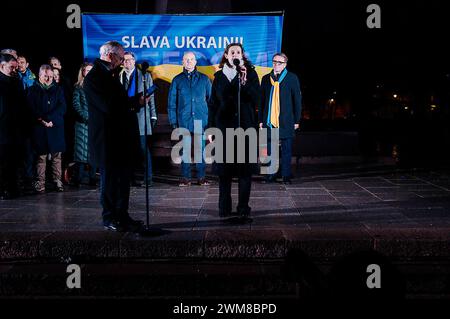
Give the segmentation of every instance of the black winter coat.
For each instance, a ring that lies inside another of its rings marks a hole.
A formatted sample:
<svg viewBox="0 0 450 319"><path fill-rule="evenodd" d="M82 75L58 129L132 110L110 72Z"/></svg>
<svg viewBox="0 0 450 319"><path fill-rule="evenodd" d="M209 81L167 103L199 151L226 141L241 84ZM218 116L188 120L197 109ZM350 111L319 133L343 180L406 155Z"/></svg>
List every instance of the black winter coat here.
<svg viewBox="0 0 450 319"><path fill-rule="evenodd" d="M138 122L136 115L136 99L130 99L118 78L118 73L108 69L109 63L101 60L97 58L93 67L84 80L84 90L88 104L88 134L90 162L100 168L112 167L117 168L133 168L141 163L142 155L140 148L140 140Z"/></svg>
<svg viewBox="0 0 450 319"><path fill-rule="evenodd" d="M260 87L258 75L253 68L247 66L247 82L241 88L240 124L238 121L238 78L237 76L230 82L221 70L215 73L209 107L208 126L217 128L222 132L223 140L223 163L214 163L213 168L214 172L218 175L241 176L251 175L257 173L258 163L249 163L248 151L245 157L245 163L237 163L237 142L234 143L234 163L226 163L226 146L232 143L227 141L226 134L226 129L231 128L235 129L239 127L245 130L249 128L254 128L258 133L257 126L257 117L256 112L260 99ZM245 149L249 149L248 143ZM238 150L241 152L245 150Z"/></svg>
<svg viewBox="0 0 450 319"><path fill-rule="evenodd" d="M293 73L288 71L284 79L280 84L280 112L279 121L280 125L279 130L279 138L293 138L295 135L294 125L300 123L302 97L298 77ZM259 112L259 122L263 123L264 127L267 127L267 121L270 97L270 94L272 86L270 78L274 76L272 72L264 76L261 83L262 93L262 97Z"/></svg>
<svg viewBox="0 0 450 319"><path fill-rule="evenodd" d="M66 111L66 106L63 89L59 85L53 84L50 88L44 89L37 80L34 85L27 90L27 101L33 118L32 143L34 150L38 155L42 155L51 153L64 152L66 147L65 143L64 126L64 115ZM43 125L38 119L53 123L53 127L48 128Z"/></svg>
<svg viewBox="0 0 450 319"><path fill-rule="evenodd" d="M29 130L29 118L25 116L26 112L25 91L24 93L22 83L16 78L7 76L0 72L0 144L4 145L9 144L9 145L21 143L23 141L26 131Z"/></svg>

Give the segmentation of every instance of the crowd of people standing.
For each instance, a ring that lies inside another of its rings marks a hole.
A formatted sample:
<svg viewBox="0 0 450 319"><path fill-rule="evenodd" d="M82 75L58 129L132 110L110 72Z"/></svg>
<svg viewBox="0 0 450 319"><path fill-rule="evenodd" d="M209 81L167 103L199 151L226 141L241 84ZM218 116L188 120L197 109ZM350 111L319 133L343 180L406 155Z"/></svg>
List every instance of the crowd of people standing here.
<svg viewBox="0 0 450 319"><path fill-rule="evenodd" d="M74 186L78 186L85 176L89 178L86 182L91 185L96 185L96 168L89 166L89 161L87 149L87 105L83 90L83 79L92 67L90 63L84 63L80 68L77 81L74 86L68 77L64 76L60 60L55 57L50 57L47 63L40 66L36 75L31 69L27 57L19 54L13 49L3 49L0 53L0 199L8 199L17 197L23 194L38 193L45 193L49 186L52 190L60 192L64 191L64 172L71 164L75 169L71 181ZM47 174L47 164L52 169Z"/></svg>
<svg viewBox="0 0 450 319"><path fill-rule="evenodd" d="M153 174L149 140L157 121L152 78L147 70L139 70L134 52L124 50L119 43L110 40L99 49L100 57L93 63L84 63L80 66L76 83L72 85L63 72L60 60L50 56L48 63L40 66L37 76L31 71L26 57L11 49L3 49L0 54L0 199L14 198L24 192L43 193L50 184L55 191L64 192L64 170L71 165L73 173L70 184L77 187L84 182L95 187L97 170L100 176L102 213L105 227L115 231L122 225L135 226L141 224L129 218L128 209L130 184L138 184L135 174L137 167L142 166L143 154L147 152L144 175L151 187ZM301 113L301 92L297 76L286 69L288 58L283 52L273 55L273 70L260 81L254 67L245 54L242 43L231 43L225 50L213 82L204 74L197 70L195 52L185 52L182 62L183 71L174 78L170 86L167 107L169 122L173 129L183 128L191 134L185 135L179 187L191 186L191 160L187 155L192 139L199 140L201 161L197 165L197 184L209 185L205 175L205 163L202 155L205 147L204 130L212 126L224 132L229 128L258 128L279 129L282 164L279 173L266 177L266 182L273 182L280 173L284 183L290 183L290 162L294 130L299 128ZM232 216L231 189L232 177L238 177L239 199L236 215L247 217L250 213L249 201L252 177L258 167L247 160L243 163L229 163L225 160L214 164L213 171L219 178L219 216ZM195 129L195 120L202 123L200 128ZM51 174L47 174L47 163L51 166Z"/></svg>

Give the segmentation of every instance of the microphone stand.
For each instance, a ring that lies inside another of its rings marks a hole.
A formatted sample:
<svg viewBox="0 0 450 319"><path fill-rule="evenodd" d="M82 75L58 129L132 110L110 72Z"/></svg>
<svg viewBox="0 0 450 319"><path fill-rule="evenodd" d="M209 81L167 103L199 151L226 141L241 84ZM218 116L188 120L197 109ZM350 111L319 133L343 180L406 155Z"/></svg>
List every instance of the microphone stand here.
<svg viewBox="0 0 450 319"><path fill-rule="evenodd" d="M169 232L160 228L150 227L149 206L149 186L148 173L149 169L148 164L148 159L149 153L148 155L147 134L148 130L147 119L147 108L148 106L145 100L147 93L146 73L148 64L143 62L141 72L142 70L143 90L143 95L145 104L144 105L144 133L145 145L144 149L145 157L145 166L144 164L145 169L144 173L145 183L146 205L146 226L140 231L139 235L145 237L153 237L160 236Z"/></svg>
<svg viewBox="0 0 450 319"><path fill-rule="evenodd" d="M238 75L238 128L241 127L241 123L240 119L241 115L241 97L240 99L241 91L241 73L239 69L237 73ZM235 67L238 68L238 66Z"/></svg>
<svg viewBox="0 0 450 319"><path fill-rule="evenodd" d="M241 76L240 65L236 65L236 67L238 78L238 96L237 94L238 100L238 128L242 127L241 126ZM240 216L235 218L231 218L230 222L234 224L243 224L247 223L252 222L252 219L248 217L244 217Z"/></svg>

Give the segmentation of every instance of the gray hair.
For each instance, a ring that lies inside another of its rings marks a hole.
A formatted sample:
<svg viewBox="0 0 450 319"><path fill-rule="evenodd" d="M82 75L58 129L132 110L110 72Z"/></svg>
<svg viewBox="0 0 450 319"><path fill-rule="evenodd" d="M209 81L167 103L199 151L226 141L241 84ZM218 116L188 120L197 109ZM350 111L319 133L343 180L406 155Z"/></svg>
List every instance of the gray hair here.
<svg viewBox="0 0 450 319"><path fill-rule="evenodd" d="M11 61L17 61L17 60L13 55L5 53L0 53L0 62L1 64L8 63Z"/></svg>
<svg viewBox="0 0 450 319"><path fill-rule="evenodd" d="M39 75L41 75L41 73L42 73L49 70L53 71L53 69L50 65L46 64L44 64L40 66L39 71Z"/></svg>
<svg viewBox="0 0 450 319"><path fill-rule="evenodd" d="M2 49L0 52L0 53L5 54L9 54L13 56L13 57L17 59L18 55L17 56L17 51L13 49L8 48L6 49Z"/></svg>
<svg viewBox="0 0 450 319"><path fill-rule="evenodd" d="M276 57L276 56L280 56L284 58L286 63L288 62L288 58L287 55L281 52L274 54L272 58L272 59Z"/></svg>
<svg viewBox="0 0 450 319"><path fill-rule="evenodd" d="M101 46L99 52L100 56L105 56L109 54L110 53L117 53L121 48L123 49L122 45L119 42L115 41L108 41Z"/></svg>

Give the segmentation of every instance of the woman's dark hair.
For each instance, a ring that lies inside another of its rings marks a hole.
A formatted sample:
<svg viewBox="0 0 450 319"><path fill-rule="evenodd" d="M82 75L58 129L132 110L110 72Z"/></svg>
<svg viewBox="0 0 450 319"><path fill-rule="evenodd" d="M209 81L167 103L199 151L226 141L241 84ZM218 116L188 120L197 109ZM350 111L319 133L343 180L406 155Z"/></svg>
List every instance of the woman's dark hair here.
<svg viewBox="0 0 450 319"><path fill-rule="evenodd" d="M219 65L219 68L222 69L226 63L229 67L233 67L230 65L229 64L227 58L226 59L225 54L228 54L229 49L233 46L238 46L240 47L242 51L242 55L245 67L247 68L251 68L253 67L251 62L248 59L244 53L245 52L242 44L240 43L232 43L228 44L224 51L222 58Z"/></svg>

